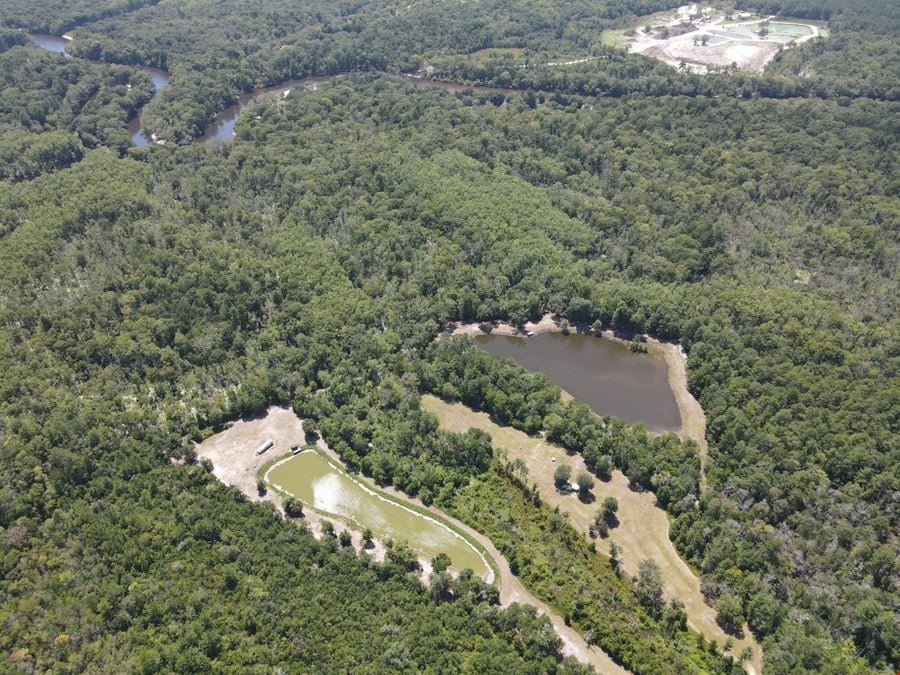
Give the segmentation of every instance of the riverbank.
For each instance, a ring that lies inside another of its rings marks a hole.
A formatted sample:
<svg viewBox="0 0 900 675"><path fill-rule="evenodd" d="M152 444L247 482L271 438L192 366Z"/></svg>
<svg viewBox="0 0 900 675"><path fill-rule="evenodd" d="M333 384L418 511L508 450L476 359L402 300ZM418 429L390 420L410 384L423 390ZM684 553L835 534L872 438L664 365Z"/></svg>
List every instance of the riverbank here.
<svg viewBox="0 0 900 675"><path fill-rule="evenodd" d="M235 103L213 114L203 133L189 142L194 143L225 142L233 138L235 125L239 117L254 100L280 96L280 100L285 99L293 89L316 90L318 86L346 76L348 72L340 72L329 75L313 75L302 78L293 78L240 93ZM134 146L164 145L168 142L166 138L147 132L143 120L144 109L159 95L161 90L167 87L171 76L167 71L144 65L126 64L130 67L150 75L155 87L153 96L127 123L126 127ZM485 94L501 93L505 96L524 94L526 90L482 85L469 85L427 78L415 72L396 77L416 87L441 89L458 93L467 91ZM33 44L48 51L61 54L68 58L74 58L67 48L73 43L73 37L69 35L58 36L32 33L26 33ZM89 60L94 63L107 63L99 60ZM391 75L380 71L374 71L381 75Z"/></svg>
<svg viewBox="0 0 900 675"><path fill-rule="evenodd" d="M237 487L251 501L272 503L284 516L282 496L272 489L261 495L257 492L257 478L260 470L268 471L283 458L276 454L296 443L302 443L306 437L302 421L289 408L272 406L263 417L235 421L225 430L196 445L197 457L211 460L214 475L223 483ZM530 605L548 618L563 643L562 654L574 657L582 663L594 667L598 673L623 675L629 672L617 664L603 651L587 644L582 636L566 624L562 616L552 608L532 595L512 573L508 562L488 538L460 521L393 488L387 487L380 490L418 510L437 516L479 544L488 556L496 576L494 582L499 588L501 605L505 607L515 602ZM345 530L351 534L354 549L358 552L364 551L361 534L341 520L325 518L311 508L304 508L304 518L316 538L322 538L322 521L327 520L334 523L336 534ZM327 458L343 466L338 456L321 437L314 444ZM268 438L274 441L273 455L258 455L252 450ZM375 549L365 550L377 560L384 560L384 543L376 541ZM423 583L427 583L431 571L430 561L421 558Z"/></svg>

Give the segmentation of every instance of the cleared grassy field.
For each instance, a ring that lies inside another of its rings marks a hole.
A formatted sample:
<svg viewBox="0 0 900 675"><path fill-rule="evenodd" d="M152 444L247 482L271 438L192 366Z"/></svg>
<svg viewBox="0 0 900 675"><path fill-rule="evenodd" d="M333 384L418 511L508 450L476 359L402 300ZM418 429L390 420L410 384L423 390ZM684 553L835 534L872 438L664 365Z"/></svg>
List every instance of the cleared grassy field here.
<svg viewBox="0 0 900 675"><path fill-rule="evenodd" d="M622 549L620 556L624 570L631 575L636 575L641 560L652 559L660 565L666 598L679 598L684 604L690 626L710 640L716 640L721 646L729 637L717 624L715 610L706 604L700 589L700 580L678 554L669 537L669 521L666 513L656 505L653 494L631 491L626 476L615 470L608 482L599 481L593 491L593 500L582 500L575 494L557 491L553 481L554 469L565 462L572 467L574 475L586 468L580 454L569 455L561 448L538 437L531 437L513 428L497 425L484 413L476 412L461 404L450 404L429 394L422 397L422 408L435 414L442 428L456 432L477 428L489 434L496 449L505 451L508 460L522 459L528 470L527 484L537 484L541 500L567 513L573 526L587 536L589 527L603 499L611 495L619 501L618 526L611 530L609 538L596 540L598 548L608 554L610 542L614 540ZM751 647L753 657L749 665L758 673L761 669L761 649L745 627L745 638L733 640L732 654L737 655L746 647Z"/></svg>

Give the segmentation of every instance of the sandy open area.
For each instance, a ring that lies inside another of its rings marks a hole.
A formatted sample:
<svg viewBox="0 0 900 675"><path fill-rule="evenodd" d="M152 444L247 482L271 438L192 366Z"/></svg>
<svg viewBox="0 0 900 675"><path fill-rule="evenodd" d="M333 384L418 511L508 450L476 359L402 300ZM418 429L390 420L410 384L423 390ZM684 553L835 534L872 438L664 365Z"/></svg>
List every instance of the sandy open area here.
<svg viewBox="0 0 900 675"><path fill-rule="evenodd" d="M627 42L628 51L639 53L658 59L676 68L683 67L696 73L705 73L712 69L728 67L734 65L739 68L760 72L783 49L791 48L790 44L756 34L746 34L730 33L729 29L739 27L757 31L763 22L778 20L773 16L729 23L715 10L710 9L710 15L699 19L694 23L688 23L683 15L672 15L661 21L652 22L649 34L641 26ZM821 32L818 27L810 24L801 24L809 28L809 34L797 36L793 42L799 44L819 36ZM668 29L674 34L669 37L662 37ZM682 34L676 34L682 30L688 30ZM708 44L702 44L704 36Z"/></svg>
<svg viewBox="0 0 900 675"><path fill-rule="evenodd" d="M608 554L610 541L615 540L623 550L620 556L624 570L632 576L637 575L640 560L653 559L660 565L666 599L678 598L684 603L689 625L707 638L723 645L729 637L717 624L715 610L706 604L700 589L700 580L678 554L669 537L669 522L666 513L657 506L652 493L631 491L627 477L615 470L609 482L598 481L593 491L594 503L583 503L576 494L559 492L552 481L556 466L565 462L572 467L574 475L586 468L580 454L568 455L563 449L537 437L531 437L515 429L494 424L486 413L476 412L461 404L450 404L428 394L422 398L422 407L436 415L442 428L457 432L464 432L471 428L481 429L491 436L495 448L504 449L509 460L522 459L528 468L528 482L537 483L540 496L544 502L569 514L571 525L586 535L603 498L613 495L619 502L618 527L611 529L609 538L595 540L599 550ZM753 650L753 658L747 670L758 673L761 669L761 649L745 626L745 638L734 640L732 653L736 656L747 646Z"/></svg>
<svg viewBox="0 0 900 675"><path fill-rule="evenodd" d="M733 64L740 68L759 72L775 57L782 45L774 42L758 41L730 41L709 46L694 45L692 33L655 44L636 43L631 50L659 59L674 67L678 67L683 63L689 68L697 72L706 72L709 66L726 67Z"/></svg>
<svg viewBox="0 0 900 675"><path fill-rule="evenodd" d="M288 452L291 444L304 444L304 432L301 421L290 408L272 406L263 417L235 421L225 430L207 439L196 446L197 458L208 458L213 464L213 474L223 483L237 487L250 501L270 502L284 515L281 495L270 489L262 496L258 493L256 475L259 469L268 462ZM329 520L334 526L337 535L346 529L351 534L354 548L359 552L364 550L361 533L348 527L344 522L331 518L324 518L313 509L304 507L304 520L316 538L321 538L323 520ZM364 551L380 562L384 559L385 549L381 542L376 541ZM260 456L255 451L267 439L274 440L274 446ZM427 560L420 558L420 562L430 575L430 566ZM423 580L427 581L427 576L423 571Z"/></svg>
<svg viewBox="0 0 900 675"><path fill-rule="evenodd" d="M196 447L198 458L208 458L213 464L213 474L223 483L236 486L251 500L272 502L283 514L281 497L271 488L263 497L258 495L256 474L267 462L287 452L293 443L303 443L305 437L302 422L289 408L272 406L264 417L236 421L226 430L207 439ZM487 537L434 507L429 507L393 488L378 488L401 500L428 510L448 522L484 547L499 572L499 579L493 580L499 586L501 605L507 606L515 602L531 605L550 620L563 643L563 653L574 657L584 664L593 666L598 673L623 675L629 672L614 662L605 652L594 646L589 646L578 632L566 625L561 615L549 606L532 595L511 572L508 562ZM338 534L345 529L351 533L354 547L358 552L362 550L362 538L360 533L339 519L328 517ZM304 518L315 535L320 538L323 518L310 507L304 504ZM340 458L320 437L315 445L340 464ZM384 545L376 540L375 547L366 552L377 560L384 560ZM267 438L275 441L275 446L262 455L256 455L255 451ZM431 570L430 561L421 557L419 561L423 568L422 581L427 584ZM354 475L359 481L367 481L362 476Z"/></svg>

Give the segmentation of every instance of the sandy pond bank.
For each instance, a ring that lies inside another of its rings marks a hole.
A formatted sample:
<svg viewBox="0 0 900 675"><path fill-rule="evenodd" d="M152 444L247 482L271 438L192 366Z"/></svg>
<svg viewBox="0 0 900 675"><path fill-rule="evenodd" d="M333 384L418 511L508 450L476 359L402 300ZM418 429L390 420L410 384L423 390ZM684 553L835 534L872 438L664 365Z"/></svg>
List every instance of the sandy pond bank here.
<svg viewBox="0 0 900 675"><path fill-rule="evenodd" d="M213 464L213 474L223 483L237 487L252 501L267 501L273 504L283 513L281 498L275 490L269 490L263 497L257 493L257 471L295 443L302 443L305 436L302 422L289 408L272 406L265 416L253 419L236 421L226 430L209 438L196 446L198 458L208 458ZM532 606L549 619L563 642L563 654L573 656L583 663L594 667L598 673L622 674L629 673L597 647L589 646L575 630L566 625L561 615L531 594L511 572L508 562L487 537L448 515L433 507L429 507L393 488L379 488L386 493L419 509L427 510L449 523L482 546L491 559L500 577L493 580L499 587L501 605L506 606L515 602ZM362 551L361 533L338 518L328 517L338 533L345 529L351 533L354 549ZM323 517L313 509L305 506L304 517L313 533L320 539ZM317 447L331 459L339 462L337 455L320 437L316 443ZM258 455L253 451L266 439L272 439L276 447L262 455ZM375 549L367 552L377 560L384 560L384 546L376 541ZM426 583L431 570L428 559L421 558L423 569L422 580Z"/></svg>
<svg viewBox="0 0 900 675"><path fill-rule="evenodd" d="M669 537L669 521L665 512L657 506L652 493L631 491L626 476L615 470L610 482L600 482L594 492L598 497L615 496L620 502L621 524L610 537L622 546L624 569L635 576L640 559L654 559L660 564L667 599L678 597L685 605L690 625L708 639L723 644L729 637L717 623L715 610L706 603L700 590L700 579L678 554ZM423 407L437 415L442 427L462 432L473 426L490 433L496 447L506 449L510 459L522 458L529 470L530 479L537 482L542 500L569 513L575 526L586 534L597 504L588 507L571 495L558 493L552 481L553 465L551 458L572 464L574 474L585 468L581 455L566 456L565 451L539 438L532 438L514 429L497 425L485 414L473 411L460 404L450 404L430 396L424 396ZM681 346L644 335L642 339L650 355L665 360L668 372L668 382L676 401L681 419L679 435L697 443L701 464L701 491L706 489L705 470L708 450L705 412L688 389L687 356ZM519 327L506 323L490 324L490 334L523 338L550 332L563 332L560 321L548 313L539 322L529 322ZM746 646L751 648L754 656L747 665L748 672L759 673L762 666L762 650L745 626L743 639L731 638L735 646L731 653L738 655ZM450 326L449 334L475 336L487 333L485 324L467 323ZM601 338L630 344L610 330L603 330ZM568 330L572 333L592 334L590 327L571 325ZM598 541L600 549L608 553L609 542ZM563 390L563 399L572 399L571 395Z"/></svg>
<svg viewBox="0 0 900 675"><path fill-rule="evenodd" d="M705 436L706 419L702 407L689 391L687 372L687 356L679 344L660 341L648 336L642 336L649 354L665 361L668 368L668 381L679 410L681 421L681 428L678 434L697 443L701 460L701 469L705 468L708 448ZM520 327L502 322L491 325L490 334L520 337L524 339L531 335L553 332L562 333L561 323L550 314L546 314L537 322L529 322ZM486 334L482 327L484 323L465 323L455 325L449 333L451 335L467 335L474 336ZM603 339L607 339L629 345L629 341L619 337L611 330L604 330L601 335ZM573 333L590 334L590 328L582 326L570 326L569 331ZM574 398L567 391L561 390L565 401ZM701 471L702 487L705 487L705 471Z"/></svg>

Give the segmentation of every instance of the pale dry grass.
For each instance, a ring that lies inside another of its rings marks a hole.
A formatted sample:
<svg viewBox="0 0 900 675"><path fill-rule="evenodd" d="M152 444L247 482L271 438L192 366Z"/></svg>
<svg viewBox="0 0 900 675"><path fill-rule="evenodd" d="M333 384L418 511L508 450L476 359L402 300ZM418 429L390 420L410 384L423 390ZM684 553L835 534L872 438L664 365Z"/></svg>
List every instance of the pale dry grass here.
<svg viewBox="0 0 900 675"><path fill-rule="evenodd" d="M554 486L553 475L555 467L565 462L572 467L574 475L586 468L580 454L569 455L561 448L538 437L531 437L517 430L495 424L487 414L474 411L461 404L451 404L430 395L422 396L422 408L436 415L442 428L462 433L473 427L490 434L495 448L505 451L508 460L522 459L528 470L527 484L536 484L542 501L569 514L571 525L586 535L604 497L613 496L619 501L618 526L612 530L610 538L597 540L598 549L608 554L610 541L614 540L622 549L620 557L624 571L636 576L641 559L654 559L660 566L666 599L678 598L684 603L690 627L722 646L729 637L717 624L715 610L707 605L700 590L700 580L678 554L669 537L669 522L666 513L656 505L652 493L631 491L626 476L615 470L608 482L598 481L593 491L594 503L584 503L577 495L559 492ZM748 667L749 672L761 672L761 649L745 627L745 638L733 640L732 654L738 655L746 647L752 648L753 658Z"/></svg>

